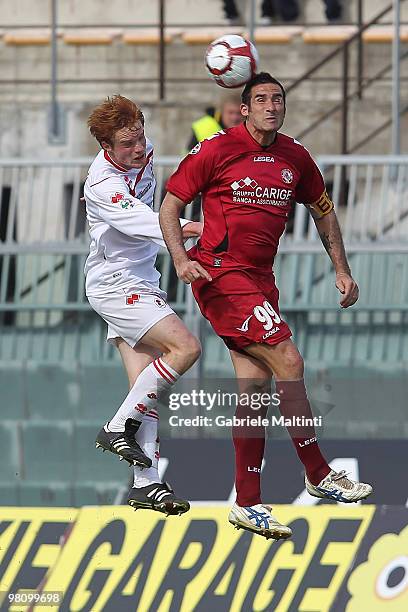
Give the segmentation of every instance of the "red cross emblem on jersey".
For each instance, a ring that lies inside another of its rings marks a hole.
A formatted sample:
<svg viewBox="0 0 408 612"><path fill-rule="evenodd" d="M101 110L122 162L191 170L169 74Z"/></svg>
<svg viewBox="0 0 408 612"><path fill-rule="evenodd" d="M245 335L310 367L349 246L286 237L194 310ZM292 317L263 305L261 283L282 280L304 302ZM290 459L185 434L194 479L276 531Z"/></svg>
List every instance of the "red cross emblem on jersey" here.
<svg viewBox="0 0 408 612"><path fill-rule="evenodd" d="M112 203L116 204L120 201L124 199L124 194L116 192L111 198Z"/></svg>
<svg viewBox="0 0 408 612"><path fill-rule="evenodd" d="M131 295L126 297L126 304L128 305L132 305L139 301L139 295L137 294L131 294Z"/></svg>

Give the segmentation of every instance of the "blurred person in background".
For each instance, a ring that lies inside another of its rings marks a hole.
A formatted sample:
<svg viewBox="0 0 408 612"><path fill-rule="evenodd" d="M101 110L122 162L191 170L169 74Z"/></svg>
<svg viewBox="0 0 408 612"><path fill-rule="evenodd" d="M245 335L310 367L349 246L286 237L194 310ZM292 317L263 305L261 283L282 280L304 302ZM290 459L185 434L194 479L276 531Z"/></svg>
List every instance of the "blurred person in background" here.
<svg viewBox="0 0 408 612"><path fill-rule="evenodd" d="M222 0L223 8L225 17L230 25L243 25L244 23L237 6L235 0ZM279 4L279 8L282 8L282 19L285 21L292 21L297 18L299 12L296 0L276 0ZM261 9L261 23L268 25L272 20L276 13L276 11L273 0L262 0Z"/></svg>
<svg viewBox="0 0 408 612"><path fill-rule="evenodd" d="M191 150L198 143L211 136L222 129L227 129L240 124L243 120L240 110L240 99L239 95L232 92L223 96L218 109L211 107L207 108L205 115L196 120L192 124L192 133L187 147L187 151Z"/></svg>
<svg viewBox="0 0 408 612"><path fill-rule="evenodd" d="M343 11L342 0L323 0L323 4L325 5L325 14L326 18L329 23L333 23L340 22L343 16Z"/></svg>
<svg viewBox="0 0 408 612"><path fill-rule="evenodd" d="M190 368L200 355L200 344L166 302L166 294L159 287L160 274L155 267L156 258L160 245L164 246L157 213L152 210L155 187L153 168L153 144L145 137L143 112L132 101L119 95L107 99L93 110L88 121L90 131L102 148L90 166L84 189L87 216L91 241L90 252L85 264L86 294L90 305L106 321L108 328L107 341L115 345L119 351L129 380L129 391L117 411L98 433L95 447L110 451L134 466L134 481L127 502L136 509L145 508L169 514L181 514L189 510L189 503L177 497L167 483L162 483L158 473L159 447L157 406L160 395L171 387L184 372ZM201 224L181 219L183 239L201 234Z"/></svg>
<svg viewBox="0 0 408 612"><path fill-rule="evenodd" d="M240 124L243 120L240 109L240 95L229 91L222 97L218 109L212 107L206 108L206 114L193 122L191 134L186 153L192 150L197 144L210 137L221 130L230 128ZM200 221L201 209L201 197L197 195L192 204L192 208L191 219ZM176 279L174 268L171 270L172 278ZM172 288L176 291L177 286L172 283Z"/></svg>
<svg viewBox="0 0 408 612"><path fill-rule="evenodd" d="M276 20L286 22L292 22L298 19L300 14L299 4L298 0L262 0L261 7L261 18L260 23L264 25L271 25ZM322 0L324 5L326 18L329 23L335 23L341 20L342 16L342 0ZM223 8L225 17L231 25L243 25L243 21L236 4L236 0L223 0Z"/></svg>
<svg viewBox="0 0 408 612"><path fill-rule="evenodd" d="M276 17L282 21L289 22L296 20L299 15L299 9L297 0L262 0L261 7L261 15L260 24L267 25L271 24ZM244 23L237 6L235 0L223 0L223 8L225 17L230 25L243 25Z"/></svg>

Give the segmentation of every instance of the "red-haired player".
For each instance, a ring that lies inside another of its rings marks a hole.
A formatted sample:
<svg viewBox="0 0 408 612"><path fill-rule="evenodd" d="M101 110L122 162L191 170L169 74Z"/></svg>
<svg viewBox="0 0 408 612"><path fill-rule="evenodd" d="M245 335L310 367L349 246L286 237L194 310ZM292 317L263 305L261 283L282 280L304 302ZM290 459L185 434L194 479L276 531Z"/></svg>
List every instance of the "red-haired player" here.
<svg viewBox="0 0 408 612"><path fill-rule="evenodd" d="M122 96L118 95L107 99L93 110L88 121L90 131L102 147L90 167L84 190L91 243L85 267L86 281L86 294L92 307L108 324L108 340L118 348L129 379L129 392L116 412L97 435L96 446L110 451L134 466L134 483L127 502L135 508L146 508L169 514L181 514L189 510L189 502L177 497L167 484L161 482L158 471L159 448L157 403L159 395L171 387L200 355L199 341L193 336L166 302L166 295L159 287L160 273L154 268L159 245L164 246L157 213L152 210L155 181L153 170L153 146L145 137L143 113L134 102ZM179 225L184 239L201 234L201 224L182 219Z"/></svg>

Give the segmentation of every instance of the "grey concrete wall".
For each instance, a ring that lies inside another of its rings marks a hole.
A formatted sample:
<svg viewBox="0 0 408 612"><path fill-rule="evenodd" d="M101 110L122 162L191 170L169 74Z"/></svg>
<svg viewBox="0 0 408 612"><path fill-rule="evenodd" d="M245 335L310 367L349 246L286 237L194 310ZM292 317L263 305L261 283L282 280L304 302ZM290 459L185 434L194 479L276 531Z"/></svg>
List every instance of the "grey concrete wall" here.
<svg viewBox="0 0 408 612"><path fill-rule="evenodd" d="M203 62L203 49L180 44L168 46L167 75L170 79L180 77L187 79L184 83L168 82L165 103L158 102L158 86L154 78L157 73L157 50L149 48L130 48L118 43L110 48L67 48L60 45L59 68L60 84L58 90L59 99L67 114L67 140L64 146L49 146L47 140L47 125L46 116L50 100L49 71L49 48L18 49L7 47L0 55L0 72L3 78L11 79L0 88L0 156L71 156L92 154L95 148L86 130L86 120L91 108L108 95L120 93L136 100L145 110L149 132L160 154L177 154L182 151L188 138L191 123L210 104L217 104L224 91L206 77ZM295 136L326 110L341 100L341 62L336 60L319 72L319 81L305 83L289 95L285 130ZM289 46L260 47L262 68L270 71L287 84L302 73L331 49L327 46L305 45L299 41ZM368 89L362 102L354 101L350 108L350 132L352 144L362 139L375 125L379 125L391 116L391 83L387 79ZM305 144L317 154L340 153L341 115L337 113L310 136L305 139ZM367 76L372 75L381 67L390 63L390 45L371 45L366 47L365 72ZM390 149L390 134L388 130L361 152L388 153ZM402 122L402 151L408 151L407 117ZM408 82L404 80L401 95L402 101L407 99ZM355 53L351 59L351 76L355 77ZM199 76L205 79L199 83L188 80ZM402 66L402 76L406 75L407 60ZM350 85L351 92L356 87L353 80ZM147 79L139 83L136 78Z"/></svg>
<svg viewBox="0 0 408 612"><path fill-rule="evenodd" d="M0 113L0 157L61 158L92 155L97 152L97 144L88 133L86 119L92 107L92 102L66 104L67 126L67 139L64 145L52 145L48 143L47 132L46 110L43 104L3 104ZM147 125L147 133L155 145L156 154L165 155L180 155L189 139L191 122L201 114L200 104L185 106L143 104ZM351 145L362 139L376 125L380 125L389 114L389 105L379 101L374 107L372 100L366 100L356 108L356 104L352 105L350 113L349 129ZM311 135L301 140L314 155L339 153L341 123L339 113L323 124ZM326 101L311 102L305 99L289 101L287 119L282 131L295 136L315 117L326 108ZM387 154L391 152L390 133L389 128L358 152L362 154ZM401 128L403 152L408 153L408 118L404 117Z"/></svg>
<svg viewBox="0 0 408 612"><path fill-rule="evenodd" d="M182 152L188 139L191 123L210 104L217 104L224 91L207 78L203 61L204 47L186 45L179 41L167 46L166 74L168 79L165 103L158 102L158 47L129 46L117 40L110 46L70 46L58 41L58 97L67 115L66 142L63 146L49 145L47 137L47 113L50 97L50 47L12 47L0 42L0 156L74 156L91 154L97 149L86 130L86 119L90 109L108 95L121 93L135 99L145 110L149 131L159 154L177 154ZM294 135L341 99L341 61L337 59L318 72L319 81L305 83L290 95L285 130ZM88 23L112 24L153 22L157 17L157 0L118 0L113 4L107 0L80 2L76 0L59 0L59 21L69 24ZM305 45L299 37L290 45L259 45L260 68L271 72L286 84L297 78L334 48L329 45ZM364 137L373 126L379 125L391 115L391 84L389 79L379 83L366 92L364 101L351 104L349 123L352 144ZM0 0L1 25L46 23L49 15L50 0ZM221 0L166 0L168 22L222 20ZM340 149L341 116L336 114L303 142L316 154L338 153ZM365 45L365 75L370 76L391 62L391 44L375 45ZM390 149L390 135L389 130L360 152L387 153ZM319 0L309 0L306 4L306 16L313 21L323 17L323 3ZM365 1L366 17L384 6L384 1ZM408 151L406 117L402 124L402 148ZM356 74L356 57L353 49L350 62L351 78ZM403 81L402 99L408 99L408 81ZM402 76L408 77L406 60L402 67ZM355 11L356 2L350 2L350 10ZM173 80L185 78L183 84ZM203 78L201 83L189 79ZM356 87L351 80L350 89Z"/></svg>

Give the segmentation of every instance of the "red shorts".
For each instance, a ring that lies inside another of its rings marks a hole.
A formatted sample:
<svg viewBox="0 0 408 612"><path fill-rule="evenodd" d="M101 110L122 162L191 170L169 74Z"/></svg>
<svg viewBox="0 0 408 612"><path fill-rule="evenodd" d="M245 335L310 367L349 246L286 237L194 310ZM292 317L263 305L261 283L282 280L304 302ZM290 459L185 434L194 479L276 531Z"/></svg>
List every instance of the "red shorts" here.
<svg viewBox="0 0 408 612"><path fill-rule="evenodd" d="M275 279L272 273L266 275L249 273L237 270L225 271L215 277L212 270L213 281L209 282L203 279L193 282L192 287L194 296L204 317L208 319L217 335L221 337L228 348L242 353L245 347L253 343L267 343L273 345L278 344L292 335L290 328L282 319L279 312L279 292L275 284Z"/></svg>

